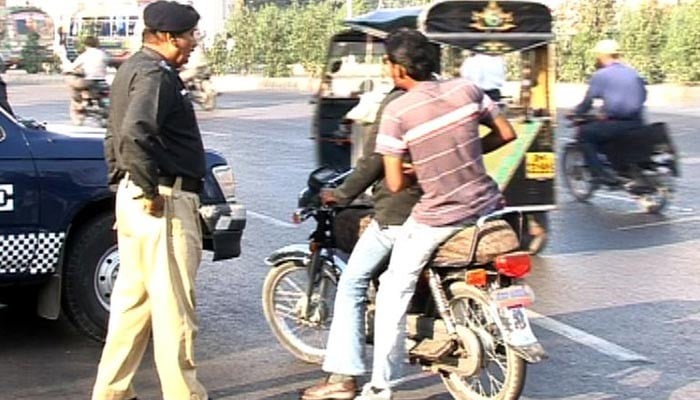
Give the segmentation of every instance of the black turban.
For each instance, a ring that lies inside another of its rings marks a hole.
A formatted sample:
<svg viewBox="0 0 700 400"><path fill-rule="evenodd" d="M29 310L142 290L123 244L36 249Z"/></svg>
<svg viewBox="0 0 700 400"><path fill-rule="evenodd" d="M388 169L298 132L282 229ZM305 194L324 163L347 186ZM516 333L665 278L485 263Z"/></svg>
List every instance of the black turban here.
<svg viewBox="0 0 700 400"><path fill-rule="evenodd" d="M200 17L196 10L191 6L178 3L174 1L168 1L160 0L149 4L145 9L143 17L145 26L152 30L163 32L179 33L188 31L196 27Z"/></svg>

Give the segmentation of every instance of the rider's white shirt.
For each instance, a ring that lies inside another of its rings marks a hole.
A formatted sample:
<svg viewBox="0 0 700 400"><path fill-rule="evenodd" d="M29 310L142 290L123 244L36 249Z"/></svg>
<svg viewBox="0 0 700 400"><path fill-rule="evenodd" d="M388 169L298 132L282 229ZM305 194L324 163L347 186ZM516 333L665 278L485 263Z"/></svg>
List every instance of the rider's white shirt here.
<svg viewBox="0 0 700 400"><path fill-rule="evenodd" d="M72 71L82 71L85 75L84 79L93 80L98 80L105 79L107 74L107 67L108 57L105 52L97 48L87 47L85 51L76 58L71 67Z"/></svg>
<svg viewBox="0 0 700 400"><path fill-rule="evenodd" d="M483 90L501 89L506 79L506 72L504 59L500 56L492 56L478 53L465 59L460 69L461 76L470 80Z"/></svg>

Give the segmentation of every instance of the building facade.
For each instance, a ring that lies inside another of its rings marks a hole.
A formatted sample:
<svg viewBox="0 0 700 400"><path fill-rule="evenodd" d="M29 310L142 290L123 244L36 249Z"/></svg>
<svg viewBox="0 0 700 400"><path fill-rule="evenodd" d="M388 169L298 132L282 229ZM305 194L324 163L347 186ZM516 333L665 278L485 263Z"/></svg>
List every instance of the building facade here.
<svg viewBox="0 0 700 400"><path fill-rule="evenodd" d="M30 5L40 8L49 14L53 19L57 30L61 28L64 33L70 29L71 19L80 13L88 13L92 15L103 15L108 16L117 13L121 16L126 11L140 15L141 11L145 5L156 0L25 0L0 0L0 6L5 7ZM181 2L192 4L201 15L200 28L206 35L210 39L223 30L230 11L233 0L177 0Z"/></svg>

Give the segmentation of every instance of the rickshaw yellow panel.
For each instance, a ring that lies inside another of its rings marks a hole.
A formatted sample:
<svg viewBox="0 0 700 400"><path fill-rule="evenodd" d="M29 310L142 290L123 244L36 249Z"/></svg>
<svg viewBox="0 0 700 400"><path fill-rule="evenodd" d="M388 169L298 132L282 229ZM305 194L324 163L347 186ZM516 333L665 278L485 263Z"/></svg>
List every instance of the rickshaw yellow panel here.
<svg viewBox="0 0 700 400"><path fill-rule="evenodd" d="M542 125L542 121L532 120L528 122L511 122L516 131L518 138L513 142L484 156L484 160L487 171L491 177L495 180L501 190L505 189L523 160L537 135ZM547 167L544 161L532 166L531 172L535 172L542 168L542 173L548 172ZM489 132L488 128L482 127L480 132L483 137ZM554 165L554 155L550 152L552 158L551 171L551 177L553 177ZM532 179L542 179L540 176ZM535 154L543 154L541 153L532 153Z"/></svg>
<svg viewBox="0 0 700 400"><path fill-rule="evenodd" d="M533 152L531 153L526 153L526 160L525 167L526 179L553 179L555 176L555 156L553 152Z"/></svg>

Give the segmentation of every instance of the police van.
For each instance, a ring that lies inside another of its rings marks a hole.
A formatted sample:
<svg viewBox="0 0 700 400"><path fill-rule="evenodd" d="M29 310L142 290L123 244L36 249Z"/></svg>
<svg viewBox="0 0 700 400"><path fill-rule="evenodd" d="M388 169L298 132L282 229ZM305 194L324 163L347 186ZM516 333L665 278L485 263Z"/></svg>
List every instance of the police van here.
<svg viewBox="0 0 700 400"><path fill-rule="evenodd" d="M107 185L107 168L103 153L103 131L75 130L61 130L28 120L17 120L0 108L0 302L13 307L31 309L44 318L56 319L63 313L80 332L96 340L102 340L106 332L111 292L120 266L114 224L115 193ZM240 256L240 241L246 222L245 207L236 200L233 170L222 156L212 151L206 151L207 172L200 198L202 205L200 209L205 249L213 252L213 261L230 259Z"/></svg>

